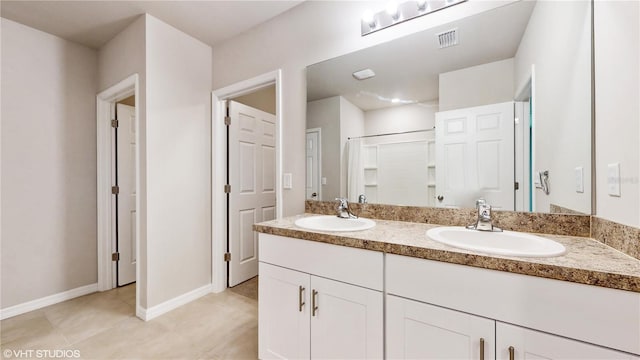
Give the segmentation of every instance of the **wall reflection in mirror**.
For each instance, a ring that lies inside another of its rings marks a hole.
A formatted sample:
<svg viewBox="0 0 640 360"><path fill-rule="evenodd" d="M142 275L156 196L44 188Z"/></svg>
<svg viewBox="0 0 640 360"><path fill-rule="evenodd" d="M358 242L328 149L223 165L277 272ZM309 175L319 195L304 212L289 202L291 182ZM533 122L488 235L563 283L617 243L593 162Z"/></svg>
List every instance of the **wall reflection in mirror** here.
<svg viewBox="0 0 640 360"><path fill-rule="evenodd" d="M540 212L591 213L592 122L591 117L591 2L520 1L307 67L307 199L330 201L340 196L356 202L363 193L370 203L464 208L473 207L477 198L483 198L496 209Z"/></svg>

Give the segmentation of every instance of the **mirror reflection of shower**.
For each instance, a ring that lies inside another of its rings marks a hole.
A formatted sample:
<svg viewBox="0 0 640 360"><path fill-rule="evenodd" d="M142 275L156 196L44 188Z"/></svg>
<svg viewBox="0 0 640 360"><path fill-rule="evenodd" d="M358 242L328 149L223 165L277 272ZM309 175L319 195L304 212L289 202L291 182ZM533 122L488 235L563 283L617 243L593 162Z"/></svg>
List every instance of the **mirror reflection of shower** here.
<svg viewBox="0 0 640 360"><path fill-rule="evenodd" d="M364 194L370 203L394 203L412 206L435 206L435 148L434 127L429 129L415 130L350 137L347 145L348 159L347 193L349 199L358 199L360 194Z"/></svg>

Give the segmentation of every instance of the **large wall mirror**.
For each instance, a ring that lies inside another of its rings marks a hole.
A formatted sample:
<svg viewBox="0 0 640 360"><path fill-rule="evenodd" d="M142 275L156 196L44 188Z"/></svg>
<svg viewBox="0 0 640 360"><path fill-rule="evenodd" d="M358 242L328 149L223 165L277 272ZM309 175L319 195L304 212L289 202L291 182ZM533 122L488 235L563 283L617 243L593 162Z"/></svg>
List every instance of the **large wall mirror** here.
<svg viewBox="0 0 640 360"><path fill-rule="evenodd" d="M329 201L342 196L356 202L363 193L369 203L462 208L474 207L476 199L483 198L496 209L540 212L591 213L592 181L592 139L591 2L518 1L444 25L307 67L306 172L307 199Z"/></svg>

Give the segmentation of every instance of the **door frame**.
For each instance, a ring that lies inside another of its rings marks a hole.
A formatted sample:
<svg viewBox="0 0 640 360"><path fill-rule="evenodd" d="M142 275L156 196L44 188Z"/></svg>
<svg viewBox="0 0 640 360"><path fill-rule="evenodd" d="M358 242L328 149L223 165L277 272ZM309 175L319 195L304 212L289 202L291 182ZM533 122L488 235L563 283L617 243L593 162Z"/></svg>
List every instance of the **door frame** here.
<svg viewBox="0 0 640 360"><path fill-rule="evenodd" d="M305 135L314 132L318 133L318 142L317 146L318 150L318 170L317 181L318 185L317 200L321 202L322 196L321 198L322 190L322 133L322 129L319 127L313 128L306 129ZM305 200L308 200L305 195ZM306 164L305 169L306 171Z"/></svg>
<svg viewBox="0 0 640 360"><path fill-rule="evenodd" d="M531 151L529 169L526 169L525 164L523 164L524 171L523 176L526 181L526 192L525 196L528 196L529 192L531 192L531 201L527 199L524 203L530 207L532 212L536 212L536 194L535 181L528 182L534 175L537 170L536 163L536 130L535 121L536 123L535 101L536 97L535 64L532 64L528 75L525 79L526 81L516 91L515 101L528 101L530 104L530 113L526 114L526 118L530 122L531 130L531 138L524 143L530 146ZM529 212L528 208L522 211ZM520 135L524 136L527 134L522 134Z"/></svg>
<svg viewBox="0 0 640 360"><path fill-rule="evenodd" d="M116 102L130 96L135 95L136 136L135 166L136 178L136 193L140 194L139 121L139 74L134 74L98 94L96 98L97 121L96 125L97 143L97 229L98 291L105 291L117 287L115 269L117 265L111 259L115 231L113 219L115 212L115 200L111 192L112 180L112 167L115 148L113 144L111 122ZM136 225L136 251L139 255L140 221L140 212L137 210L135 219ZM139 284L140 270L140 262L136 260L136 284ZM140 287L136 285L136 310L139 306L139 298ZM140 209L140 197L136 196L136 208Z"/></svg>
<svg viewBox="0 0 640 360"><path fill-rule="evenodd" d="M276 136L275 140L276 164L276 219L282 218L282 203L283 199L282 188L282 91L281 68L219 89L212 91L212 124L211 128L212 150L212 186L211 190L212 198L212 226L211 267L212 291L215 293L224 291L227 287L227 268L224 256L226 249L227 217L226 211L227 205L227 197L223 190L226 183L226 153L227 149L226 128L224 121L226 114L226 100L250 93L256 90L275 84L276 100Z"/></svg>

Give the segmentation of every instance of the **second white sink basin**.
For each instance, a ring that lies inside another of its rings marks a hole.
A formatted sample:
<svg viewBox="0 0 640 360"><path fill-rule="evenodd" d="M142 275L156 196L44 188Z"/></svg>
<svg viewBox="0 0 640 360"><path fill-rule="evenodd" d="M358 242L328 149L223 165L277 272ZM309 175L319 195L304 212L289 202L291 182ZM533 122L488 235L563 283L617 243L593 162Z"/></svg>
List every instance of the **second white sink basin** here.
<svg viewBox="0 0 640 360"><path fill-rule="evenodd" d="M487 232L467 229L463 227L439 227L428 230L426 234L429 239L443 243L451 246L468 250L490 253L500 255L530 257L551 257L563 255L566 251L565 247L561 244L553 240L546 238L529 234L510 231L496 232Z"/></svg>
<svg viewBox="0 0 640 360"><path fill-rule="evenodd" d="M375 227L375 221L366 218L348 219L340 218L334 215L320 215L316 216L304 217L297 220L293 223L297 226L305 229L323 231L358 231L365 230Z"/></svg>

